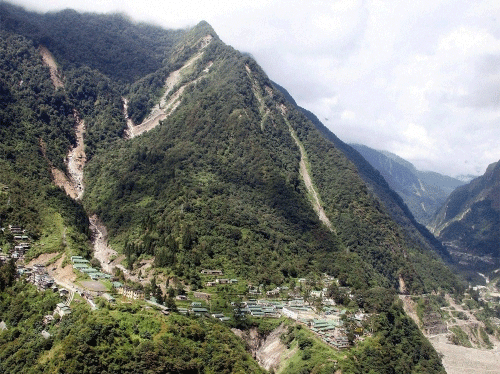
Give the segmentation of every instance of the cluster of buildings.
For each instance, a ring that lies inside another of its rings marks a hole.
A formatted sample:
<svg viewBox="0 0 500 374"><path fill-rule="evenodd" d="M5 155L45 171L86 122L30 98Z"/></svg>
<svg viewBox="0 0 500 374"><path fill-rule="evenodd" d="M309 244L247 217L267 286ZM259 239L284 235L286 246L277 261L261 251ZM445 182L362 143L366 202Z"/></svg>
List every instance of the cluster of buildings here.
<svg viewBox="0 0 500 374"><path fill-rule="evenodd" d="M320 316L301 296L288 301L281 301L265 299L252 299L239 304L232 303L233 308L243 315L248 315L254 317L263 317L278 318L283 315L302 323L307 326L325 342L339 349L349 347L349 342L340 316L346 311L335 308L327 307L335 304L326 297L326 289L319 291L309 291L309 297L321 299L323 306L323 311ZM30 268L18 266L18 274L25 275L30 282L34 284L41 290L52 288L57 291L54 279L50 277L43 265L37 264ZM93 280L110 279L111 275L103 273L91 267L89 261L80 256L71 256L73 268L87 275ZM139 300L145 300L145 294L143 290L130 287L118 282L111 282L117 293L130 299ZM220 270L205 269L200 272L205 275L216 276L215 280L206 282L206 287L229 284L237 284L238 279L230 279L220 278L224 273ZM28 242L19 242L9 254L0 254L0 261L4 262L11 258L21 258L29 247ZM183 314L203 315L208 316L211 312L200 302L192 302L189 308L178 308L179 312ZM53 320L56 314L62 317L71 313L70 307L64 303L58 303L53 313L44 317L44 323L46 324ZM25 240L23 228L16 226L8 227L15 236L15 240ZM286 287L277 287L266 292L267 297L278 296L289 289ZM208 293L194 292L193 297L209 302L212 295ZM214 313L210 315L221 321L227 321L231 319L221 313ZM249 294L263 294L263 287L251 288ZM113 302L115 298L106 292L103 296L108 302ZM300 279L298 283L304 283L306 279ZM333 282L335 279L326 279L327 282ZM90 295L85 295L90 301ZM183 300L188 299L182 295Z"/></svg>
<svg viewBox="0 0 500 374"><path fill-rule="evenodd" d="M26 242L21 242L16 245L12 248L9 250L11 258L16 259L23 259L25 255L25 254L30 247L30 244Z"/></svg>
<svg viewBox="0 0 500 374"><path fill-rule="evenodd" d="M191 307L189 310L192 314L197 315L205 315L209 313L209 312L205 307L204 308L200 302L193 302L191 303Z"/></svg>
<svg viewBox="0 0 500 374"><path fill-rule="evenodd" d="M17 265L17 272L19 276L25 276L27 281L35 285L41 291L50 289L55 292L59 292L60 297L64 297L69 295L69 291L63 288L59 289L54 280L48 273L45 266L41 264L34 264L33 267L25 267L21 265ZM46 325L54 320L54 315L58 314L61 318L62 317L71 313L70 307L64 303L58 303L53 313L44 316L43 323ZM70 301L72 298L68 298Z"/></svg>
<svg viewBox="0 0 500 374"><path fill-rule="evenodd" d="M80 272L88 275L92 280L107 279L111 279L111 275L101 272L98 270L91 267L89 261L85 259L81 256L72 256L71 259L74 269L80 271Z"/></svg>
<svg viewBox="0 0 500 374"><path fill-rule="evenodd" d="M209 281L206 283L206 287L213 287L218 285L227 284L234 284L238 283L238 280L236 279L230 279L218 278L214 280L216 281Z"/></svg>
<svg viewBox="0 0 500 374"><path fill-rule="evenodd" d="M487 286L478 285L471 288L473 289L473 290L478 292L479 295L478 300L491 303L498 304L500 301L500 291L498 287L492 286L493 282ZM489 278L486 278L486 281L489 282Z"/></svg>
<svg viewBox="0 0 500 374"><path fill-rule="evenodd" d="M349 343L345 329L342 328L343 324L341 320L336 320L328 319L324 320L318 319L314 319L307 322L310 330L317 334L323 341L339 349L349 347Z"/></svg>
<svg viewBox="0 0 500 374"><path fill-rule="evenodd" d="M58 289L54 280L48 273L44 265L40 264L36 264L31 267L25 267L21 265L17 265L17 272L18 276L25 276L27 281L37 286L38 290L46 290L50 288L57 292Z"/></svg>
<svg viewBox="0 0 500 374"><path fill-rule="evenodd" d="M28 278L30 282L36 285L39 289L44 290L50 288L55 287L55 283L54 279L50 276L46 270L45 266L41 264L34 264L31 273ZM29 272L29 268L24 268L27 269Z"/></svg>
<svg viewBox="0 0 500 374"><path fill-rule="evenodd" d="M278 318L282 316L286 316L307 326L325 342L336 348L345 348L349 346L349 342L341 317L347 310L335 307L335 301L327 297L327 286L333 283L339 284L334 277L325 274L321 279L322 289L306 291L309 299L314 299L322 305L322 312L318 312L300 295L304 292L295 291L291 292L288 287L284 286L265 291L264 285L253 287L249 285L248 295L253 296L264 295L269 298L282 296L293 297L290 301L275 301L267 299L251 299L237 305L233 303L233 308L242 315L246 315L254 317L265 317ZM208 310L193 302L191 310L179 308L181 313L203 314L208 315ZM218 278L205 284L207 288L222 284L235 284L237 280ZM317 282L303 278L297 280L300 288L316 286ZM224 273L220 270L203 269L201 274L220 276ZM362 334L361 321L366 317L361 313L355 317L360 331ZM210 294L199 295L199 291L194 297L210 301ZM352 297L349 287L339 287L347 296ZM225 318L222 314L213 314L214 318Z"/></svg>
<svg viewBox="0 0 500 374"><path fill-rule="evenodd" d="M58 314L62 317L71 313L71 308L67 305L63 303L58 303L54 312L54 314Z"/></svg>
<svg viewBox="0 0 500 374"><path fill-rule="evenodd" d="M0 253L0 262L4 263L11 259L11 258L16 260L24 258L25 254L30 247L30 237L26 234L26 230L20 226L14 225L9 225L8 229L13 236L14 242L14 246L10 248L9 253L7 254ZM1 229L5 232L5 227Z"/></svg>
<svg viewBox="0 0 500 374"><path fill-rule="evenodd" d="M291 300L286 304L282 310L282 314L292 319L299 321L304 321L312 318L316 315L314 311L310 306L306 305L303 298L298 298Z"/></svg>
<svg viewBox="0 0 500 374"><path fill-rule="evenodd" d="M178 312L185 315L190 314L200 316L208 316L210 312L207 308L202 305L202 303L198 302L192 302L190 308L178 308ZM231 318L224 315L225 314L219 313L213 313L210 317L218 319L223 322L229 321Z"/></svg>
<svg viewBox="0 0 500 374"><path fill-rule="evenodd" d="M43 318L43 324L46 325L54 321L54 317L57 313L62 319L63 316L71 314L71 309L67 304L63 303L58 303L53 313L51 314L45 315Z"/></svg>
<svg viewBox="0 0 500 374"><path fill-rule="evenodd" d="M230 284L234 284L239 283L237 279L216 278L215 280L206 282L205 286L208 287L213 287L219 285ZM223 276L223 272L222 270L212 269L203 269L202 271L201 269L201 274L206 275L219 276Z"/></svg>
<svg viewBox="0 0 500 374"><path fill-rule="evenodd" d="M240 304L240 313L249 315L253 317L264 317L279 318L279 317L284 306L283 304L277 301L259 300L249 300Z"/></svg>

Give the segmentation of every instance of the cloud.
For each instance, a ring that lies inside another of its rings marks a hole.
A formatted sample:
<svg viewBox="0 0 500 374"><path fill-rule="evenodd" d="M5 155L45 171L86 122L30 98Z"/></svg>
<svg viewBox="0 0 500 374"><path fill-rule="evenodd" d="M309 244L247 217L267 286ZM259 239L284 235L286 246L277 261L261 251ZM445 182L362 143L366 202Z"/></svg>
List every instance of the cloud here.
<svg viewBox="0 0 500 374"><path fill-rule="evenodd" d="M296 0L240 0L202 1L198 0L140 2L129 0L96 1L88 0L17 0L37 10L72 8L99 12L120 11L129 14L133 19L151 22L167 27L183 27L196 24L203 19L211 24L224 42L253 55L272 79L287 89L300 105L314 112L343 141L362 143L375 148L388 150L408 159L418 167L453 175L484 172L488 164L500 159L500 29L500 2L496 0L426 0L411 2L392 0L314 0L307 2Z"/></svg>
<svg viewBox="0 0 500 374"><path fill-rule="evenodd" d="M347 110L343 110L340 116L342 120L347 121L352 121L356 119L356 115L354 112Z"/></svg>

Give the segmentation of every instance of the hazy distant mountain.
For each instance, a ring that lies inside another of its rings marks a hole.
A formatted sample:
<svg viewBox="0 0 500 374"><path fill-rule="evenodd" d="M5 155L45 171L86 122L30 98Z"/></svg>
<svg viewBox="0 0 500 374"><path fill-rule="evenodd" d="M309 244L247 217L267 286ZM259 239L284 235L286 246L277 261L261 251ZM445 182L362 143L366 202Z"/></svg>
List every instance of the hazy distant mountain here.
<svg viewBox="0 0 500 374"><path fill-rule="evenodd" d="M458 188L451 194L437 214L431 225L431 229L438 238L443 241L462 265L483 270L491 267L498 266L500 258L500 161L488 166L484 175L475 179L468 184Z"/></svg>
<svg viewBox="0 0 500 374"><path fill-rule="evenodd" d="M363 145L356 144L351 145L362 154L368 162L380 172L392 188L400 195L415 217L422 224L427 225L430 223L435 213L441 206L452 191L465 183L454 178L434 172L426 172L417 170L414 165L398 156L386 151L378 151Z"/></svg>
<svg viewBox="0 0 500 374"><path fill-rule="evenodd" d="M479 175L475 175L468 174L464 175L460 175L455 178L465 183L467 183L478 177L479 177Z"/></svg>

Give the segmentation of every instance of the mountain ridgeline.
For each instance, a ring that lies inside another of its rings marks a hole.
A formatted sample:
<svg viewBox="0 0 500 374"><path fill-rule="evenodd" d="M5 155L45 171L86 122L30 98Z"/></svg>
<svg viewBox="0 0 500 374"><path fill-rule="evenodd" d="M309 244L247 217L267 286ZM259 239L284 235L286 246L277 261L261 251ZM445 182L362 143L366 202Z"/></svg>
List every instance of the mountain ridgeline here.
<svg viewBox="0 0 500 374"><path fill-rule="evenodd" d="M254 60L224 44L206 21L190 29L175 31L134 23L120 15L80 14L70 10L40 15L0 2L0 96L4 105L0 111L0 217L3 225L24 225L36 242L31 255L59 251L92 257L88 217L96 214L108 229L111 246L125 256L124 265L131 269L142 259L153 258L156 270L175 277L194 290L202 287L200 273L203 268L223 269L226 274L270 287L282 285L297 277L316 277L325 272L338 278L340 285L352 287L357 303L371 309L372 295L390 295L388 306L377 309L381 314L375 333L386 334L378 340L376 354L369 350L357 352L382 365L389 352L411 372L443 372L438 357L397 303L392 304L395 291L413 293L461 289L461 284L443 262L447 253L416 221L396 193L389 188L382 176L355 151L319 125L313 116L300 108L270 80ZM67 152L77 145L76 126L84 121L85 160L83 197L72 200L57 185L57 174L71 178ZM229 358L222 372L230 372L235 360L248 360L244 354ZM343 372L364 372L352 358L353 369ZM403 351L414 358L409 361L395 352ZM184 366L176 372L191 372ZM207 328L202 321L195 329ZM183 319L174 323L188 325Z"/></svg>

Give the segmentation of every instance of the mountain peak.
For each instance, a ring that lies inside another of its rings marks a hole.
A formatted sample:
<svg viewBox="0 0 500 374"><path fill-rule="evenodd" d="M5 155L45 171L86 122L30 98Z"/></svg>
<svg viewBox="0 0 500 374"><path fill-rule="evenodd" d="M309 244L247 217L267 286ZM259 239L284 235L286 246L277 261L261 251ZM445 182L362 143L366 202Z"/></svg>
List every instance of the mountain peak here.
<svg viewBox="0 0 500 374"><path fill-rule="evenodd" d="M485 177L490 178L494 178L499 179L500 167L500 161L493 163L488 166L484 175Z"/></svg>

